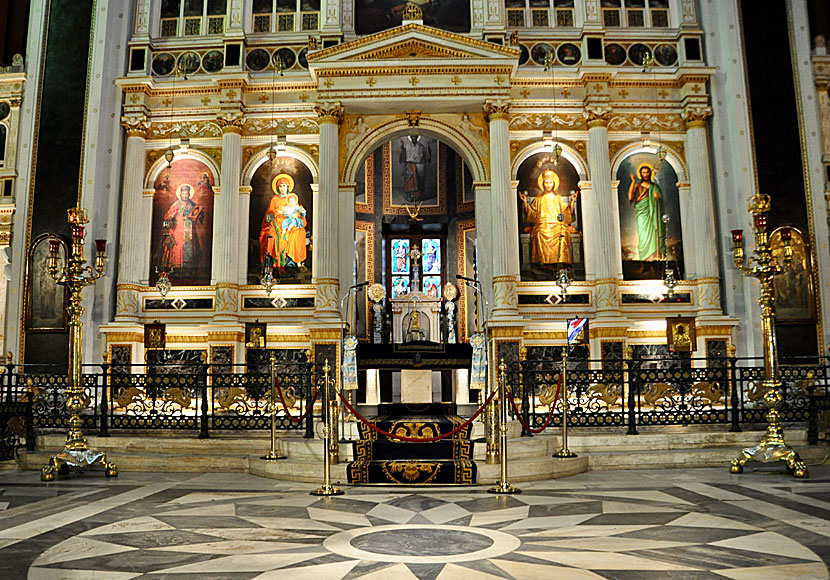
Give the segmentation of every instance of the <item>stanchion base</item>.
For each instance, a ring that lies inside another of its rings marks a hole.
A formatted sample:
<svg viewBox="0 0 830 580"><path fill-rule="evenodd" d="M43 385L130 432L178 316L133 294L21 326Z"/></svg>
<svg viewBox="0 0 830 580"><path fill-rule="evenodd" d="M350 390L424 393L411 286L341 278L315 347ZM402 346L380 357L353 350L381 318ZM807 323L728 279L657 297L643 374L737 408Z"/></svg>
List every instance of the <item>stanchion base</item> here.
<svg viewBox="0 0 830 580"><path fill-rule="evenodd" d="M107 461L106 454L107 453L87 448L86 449L72 450L65 449L59 453L51 457L48 463L41 470L41 480L45 482L52 481L59 475L65 475L69 473L70 468L79 473L83 473L84 469L93 467L94 465L99 464L103 467L106 477L115 477L119 474L115 463Z"/></svg>
<svg viewBox="0 0 830 580"><path fill-rule="evenodd" d="M575 458L579 456L577 454L567 449L563 449L556 453L552 455L553 458Z"/></svg>
<svg viewBox="0 0 830 580"><path fill-rule="evenodd" d="M499 494L518 494L522 493L522 490L514 487L505 481L506 482L499 482L493 487L487 490L488 493Z"/></svg>
<svg viewBox="0 0 830 580"><path fill-rule="evenodd" d="M779 461L784 461L790 474L797 478L806 478L810 476L807 466L800 458L797 452L781 441L772 441L765 437L758 445L742 449L739 457L733 460L730 465L730 472L736 474L742 473L744 464L751 459L763 463L769 463Z"/></svg>
<svg viewBox="0 0 830 580"><path fill-rule="evenodd" d="M260 457L261 460L271 461L287 459L287 456L281 455L277 452L271 451L265 455Z"/></svg>
<svg viewBox="0 0 830 580"><path fill-rule="evenodd" d="M317 489L310 492L310 495L319 496L326 496L343 495L344 493L343 491L329 484L324 484L322 487Z"/></svg>

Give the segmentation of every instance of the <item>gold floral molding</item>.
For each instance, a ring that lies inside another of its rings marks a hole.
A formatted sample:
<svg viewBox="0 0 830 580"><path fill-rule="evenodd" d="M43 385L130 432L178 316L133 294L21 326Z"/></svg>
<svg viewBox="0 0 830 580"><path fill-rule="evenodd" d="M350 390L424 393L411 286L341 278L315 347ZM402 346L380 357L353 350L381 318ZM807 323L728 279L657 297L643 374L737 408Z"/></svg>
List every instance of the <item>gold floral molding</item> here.
<svg viewBox="0 0 830 580"><path fill-rule="evenodd" d="M586 125L584 116L580 113L558 113L554 114L542 113L520 113L512 116L509 127L513 130L549 130L584 129Z"/></svg>
<svg viewBox="0 0 830 580"><path fill-rule="evenodd" d="M320 104L314 105L314 109L318 117L318 121L320 124L325 123L334 123L339 124L343 114L343 107L338 103L328 103L326 104Z"/></svg>
<svg viewBox="0 0 830 580"><path fill-rule="evenodd" d="M473 54L444 46L426 42L420 39L408 39L408 40L362 54L355 57L355 60L381 60L415 58L448 58L459 59L470 58L474 56Z"/></svg>
<svg viewBox="0 0 830 580"><path fill-rule="evenodd" d="M319 133L319 125L317 119L305 117L292 117L290 118L270 118L266 119L260 118L249 119L243 129L243 136L261 136L265 135L269 136L275 134L282 135L315 134Z"/></svg>
<svg viewBox="0 0 830 580"><path fill-rule="evenodd" d="M217 122L212 121L194 121L184 122L180 121L164 122L152 122L149 127L147 134L147 139L168 139L180 137L195 138L218 138L222 136L222 131Z"/></svg>
<svg viewBox="0 0 830 580"><path fill-rule="evenodd" d="M128 137L136 136L146 138L150 125L150 120L143 116L122 116L120 123L122 127L126 129Z"/></svg>

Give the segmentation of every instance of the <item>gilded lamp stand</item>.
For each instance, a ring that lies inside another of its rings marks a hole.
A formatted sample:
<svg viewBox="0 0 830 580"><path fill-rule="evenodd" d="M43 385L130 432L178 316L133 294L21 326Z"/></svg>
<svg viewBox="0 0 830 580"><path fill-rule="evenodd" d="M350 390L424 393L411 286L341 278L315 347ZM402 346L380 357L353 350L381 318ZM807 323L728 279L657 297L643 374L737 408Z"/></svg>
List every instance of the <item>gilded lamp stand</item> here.
<svg viewBox="0 0 830 580"><path fill-rule="evenodd" d="M749 199L748 210L752 213L755 242L754 258L744 259L742 230L732 230L734 258L735 265L744 275L757 278L760 283L760 298L764 351L765 379L761 382L765 390L764 400L769 408L767 415L767 432L757 445L743 449L738 457L731 462L730 471L737 474L742 473L744 464L751 459L764 463L785 461L789 472L799 478L808 476L807 467L794 450L785 443L782 427L779 422L778 412L782 399L777 357L777 348L774 324L775 302L773 278L791 264L793 255L789 229L784 229L781 236L784 243L783 266L773 257L767 226L767 214L770 209L770 196L758 193Z"/></svg>
<svg viewBox="0 0 830 580"><path fill-rule="evenodd" d="M58 285L65 286L69 293L69 341L68 372L66 392L66 409L70 415L68 432L63 450L50 458L48 464L41 469L41 481L53 481L57 473L67 473L70 467L79 471L100 463L103 467L107 477L117 476L117 468L115 464L106 460L106 453L89 448L86 440L81 433L81 413L88 403L82 384L81 362L82 352L82 316L84 309L81 305L81 291L105 274L106 240L96 240L96 254L93 268L86 265L84 254L84 226L88 221L86 210L77 207L67 210L72 236L72 247L65 267L60 271L58 267L59 240L51 240L47 262L48 273Z"/></svg>

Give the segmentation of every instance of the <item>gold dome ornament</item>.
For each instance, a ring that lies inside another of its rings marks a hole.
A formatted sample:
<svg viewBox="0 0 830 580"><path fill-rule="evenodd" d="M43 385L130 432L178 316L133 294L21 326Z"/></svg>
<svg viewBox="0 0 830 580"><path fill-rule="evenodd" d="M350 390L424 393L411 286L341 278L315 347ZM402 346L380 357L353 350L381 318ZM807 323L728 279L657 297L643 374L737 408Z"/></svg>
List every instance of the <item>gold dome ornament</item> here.
<svg viewBox="0 0 830 580"><path fill-rule="evenodd" d="M383 300L386 296L386 291L383 285L378 283L374 283L369 287L367 292L370 299L374 302L379 302Z"/></svg>
<svg viewBox="0 0 830 580"><path fill-rule="evenodd" d="M455 285L451 283L447 283L444 288L443 295L446 301L451 301L455 300L458 295L458 289Z"/></svg>

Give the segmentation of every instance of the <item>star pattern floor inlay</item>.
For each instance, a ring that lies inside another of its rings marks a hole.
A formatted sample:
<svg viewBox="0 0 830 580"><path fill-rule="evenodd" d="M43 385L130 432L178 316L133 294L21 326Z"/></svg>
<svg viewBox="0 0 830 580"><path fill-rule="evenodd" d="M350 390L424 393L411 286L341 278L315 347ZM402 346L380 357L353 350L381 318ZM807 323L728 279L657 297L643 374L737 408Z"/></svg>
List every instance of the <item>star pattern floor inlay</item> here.
<svg viewBox="0 0 830 580"><path fill-rule="evenodd" d="M345 496L322 498L307 494L316 486L271 481L241 474L124 474L110 481L91 473L48 484L37 482L38 472L0 472L0 503L10 498L0 517L0 578L39 580L178 580L361 579L476 580L566 578L592 580L691 579L779 580L783 578L830 579L830 467L813 466L811 479L797 482L782 472L760 470L736 476L723 469L690 469L663 471L590 472L566 479L521 484L522 495L492 496L483 488L450 488L344 487Z"/></svg>

